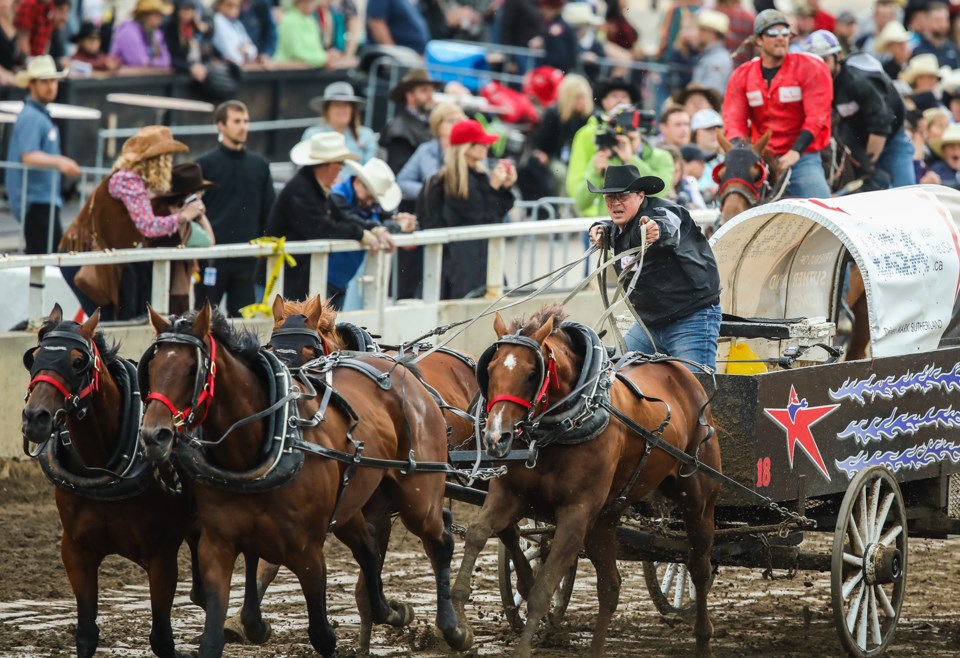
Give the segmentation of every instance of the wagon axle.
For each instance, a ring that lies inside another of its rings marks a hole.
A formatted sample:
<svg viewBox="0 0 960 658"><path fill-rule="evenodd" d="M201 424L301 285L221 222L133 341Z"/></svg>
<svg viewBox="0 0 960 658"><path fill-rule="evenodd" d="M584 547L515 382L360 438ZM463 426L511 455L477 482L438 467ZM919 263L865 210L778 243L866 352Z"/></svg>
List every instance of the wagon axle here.
<svg viewBox="0 0 960 658"><path fill-rule="evenodd" d="M864 579L868 585L879 585L897 583L903 575L903 557L901 551L895 546L886 547L879 543L867 545L862 561Z"/></svg>

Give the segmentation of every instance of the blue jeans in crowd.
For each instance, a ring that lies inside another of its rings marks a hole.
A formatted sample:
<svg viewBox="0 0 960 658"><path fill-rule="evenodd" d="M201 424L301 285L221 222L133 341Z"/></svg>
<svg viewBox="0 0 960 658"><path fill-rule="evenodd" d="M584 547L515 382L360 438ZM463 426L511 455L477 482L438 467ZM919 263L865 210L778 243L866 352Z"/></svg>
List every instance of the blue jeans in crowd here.
<svg viewBox="0 0 960 658"><path fill-rule="evenodd" d="M721 309L719 305L711 305L698 310L666 326L648 329L656 345L652 345L642 327L636 322L624 336L628 351L638 351L649 354L659 352L701 363L715 369L717 345L721 321ZM699 370L690 368L694 373Z"/></svg>
<svg viewBox="0 0 960 658"><path fill-rule="evenodd" d="M914 147L904 129L888 139L875 166L890 175L893 187L900 187L916 184L916 175L913 162L914 154Z"/></svg>
<svg viewBox="0 0 960 658"><path fill-rule="evenodd" d="M784 196L786 198L829 198L831 194L823 169L820 152L802 154L797 162L792 166L790 178Z"/></svg>

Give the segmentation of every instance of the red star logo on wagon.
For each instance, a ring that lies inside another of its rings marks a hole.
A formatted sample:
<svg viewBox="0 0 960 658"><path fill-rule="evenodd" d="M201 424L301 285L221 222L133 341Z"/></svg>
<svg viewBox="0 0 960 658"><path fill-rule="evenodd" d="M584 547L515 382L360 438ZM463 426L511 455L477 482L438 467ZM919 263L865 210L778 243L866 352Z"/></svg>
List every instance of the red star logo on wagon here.
<svg viewBox="0 0 960 658"><path fill-rule="evenodd" d="M765 413L787 433L787 447L791 470L793 467L795 446L798 444L829 482L831 479L817 444L811 432L811 427L837 409L841 405L837 404L810 407L805 397L799 400L793 386L791 386L788 406L784 409L764 409Z"/></svg>

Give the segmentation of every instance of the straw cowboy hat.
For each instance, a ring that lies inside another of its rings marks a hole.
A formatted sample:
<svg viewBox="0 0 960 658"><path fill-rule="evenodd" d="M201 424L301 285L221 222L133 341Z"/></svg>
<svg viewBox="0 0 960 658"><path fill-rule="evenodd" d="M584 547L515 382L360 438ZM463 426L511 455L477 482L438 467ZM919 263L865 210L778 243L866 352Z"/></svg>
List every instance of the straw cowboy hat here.
<svg viewBox="0 0 960 658"><path fill-rule="evenodd" d="M931 53L918 55L910 59L907 66L899 75L899 79L903 80L912 86L918 77L925 76L934 76L940 79L942 74L936 55Z"/></svg>
<svg viewBox="0 0 960 658"><path fill-rule="evenodd" d="M146 14L159 13L164 15L172 13L172 7L161 0L138 0L134 9L133 14L135 18Z"/></svg>
<svg viewBox="0 0 960 658"><path fill-rule="evenodd" d="M373 158L364 165L351 161L346 161L345 164L375 198L379 206L386 212L393 212L399 205L402 199L402 192L396 181L395 175L386 162L377 158Z"/></svg>
<svg viewBox="0 0 960 658"><path fill-rule="evenodd" d="M334 131L328 131L315 134L308 139L301 142L294 146L290 153L291 162L298 166L307 166L332 163L342 163L348 160L359 160L359 156L348 149L343 135Z"/></svg>
<svg viewBox="0 0 960 658"><path fill-rule="evenodd" d="M163 155L189 152L189 147L173 138L169 128L165 126L152 125L141 128L136 134L125 141L122 147L120 155L129 165Z"/></svg>
<svg viewBox="0 0 960 658"><path fill-rule="evenodd" d="M46 55L42 55L30 59L25 69L16 73L14 82L17 87L22 88L26 88L32 80L52 79L59 80L65 78L69 72L68 68L62 71L58 71L53 57Z"/></svg>
<svg viewBox="0 0 960 658"><path fill-rule="evenodd" d="M309 102L309 107L318 114L322 114L327 103L333 101L344 102L356 104L364 103L364 99L355 95L354 89L350 83L345 81L339 81L330 84L325 88L322 96L312 98Z"/></svg>
<svg viewBox="0 0 960 658"><path fill-rule="evenodd" d="M724 14L718 11L702 9L696 13L696 23L697 27L710 30L720 35L725 37L729 29L730 19Z"/></svg>
<svg viewBox="0 0 960 658"><path fill-rule="evenodd" d="M203 179L201 166L197 163L189 162L174 166L171 173L171 189L167 192L156 196L155 198L171 198L184 197L191 194L217 187L217 183Z"/></svg>
<svg viewBox="0 0 960 658"><path fill-rule="evenodd" d="M569 2L563 7L561 15L563 21L575 28L591 26L598 26L605 23L605 19L595 14L591 6L586 2Z"/></svg>
<svg viewBox="0 0 960 658"><path fill-rule="evenodd" d="M960 144L960 124L951 124L944 132L941 138L930 141L930 146L932 151L939 156L943 157L942 151L943 147L949 144Z"/></svg>
<svg viewBox="0 0 960 658"><path fill-rule="evenodd" d="M627 192L643 192L647 194L656 194L664 190L665 184L663 180L655 176L642 176L635 165L611 165L606 170L602 188L597 188L589 180L587 184L588 190L594 194L617 194Z"/></svg>
<svg viewBox="0 0 960 658"><path fill-rule="evenodd" d="M876 38L874 48L878 54L884 54L891 44L909 42L912 38L911 32L907 31L902 24L896 21L893 21L886 24Z"/></svg>
<svg viewBox="0 0 960 658"><path fill-rule="evenodd" d="M434 86L436 88L442 87L443 83L431 80L428 73L425 69L414 69L405 76L398 85L390 91L389 97L392 102L399 105L404 105L406 93L417 87L424 85Z"/></svg>

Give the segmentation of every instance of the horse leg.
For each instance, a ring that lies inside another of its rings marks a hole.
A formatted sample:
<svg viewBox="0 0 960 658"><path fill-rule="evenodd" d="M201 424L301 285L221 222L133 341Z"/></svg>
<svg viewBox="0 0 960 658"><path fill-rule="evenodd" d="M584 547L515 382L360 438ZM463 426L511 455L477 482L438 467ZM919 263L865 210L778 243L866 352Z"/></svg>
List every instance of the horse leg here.
<svg viewBox="0 0 960 658"><path fill-rule="evenodd" d="M610 623L618 605L622 580L616 562L616 528L619 518L609 516L600 518L585 539L586 554L593 564L597 575L598 615L591 644L591 656L598 657L602 655Z"/></svg>
<svg viewBox="0 0 960 658"><path fill-rule="evenodd" d="M255 557L245 555L245 592L243 605L239 613L228 618L224 625L226 643L244 643L265 644L273 632L270 623L262 618L261 603L267 589L278 574L280 566Z"/></svg>
<svg viewBox="0 0 960 658"><path fill-rule="evenodd" d="M188 655L175 650L171 619L171 612L178 578L177 549L153 556L147 566L151 601L152 621L150 644L154 654L160 658L188 658Z"/></svg>
<svg viewBox="0 0 960 658"><path fill-rule="evenodd" d="M393 500L380 487L363 507L363 515L366 521L367 531L373 536L380 558L380 569L381 573L392 530L391 516L396 509ZM363 590L365 582L361 575L357 582L355 595L360 615L360 629L358 643L362 655L368 653L373 627L367 602L369 594Z"/></svg>
<svg viewBox="0 0 960 658"><path fill-rule="evenodd" d="M192 529L187 532L186 539L190 554L191 562L191 588L189 597L190 601L202 609L205 604L205 595L203 591L203 586L200 573L197 549L199 540L199 531Z"/></svg>
<svg viewBox="0 0 960 658"><path fill-rule="evenodd" d="M689 478L682 479L681 488L685 494L682 512L685 527L691 547L688 559L688 569L696 591L696 619L695 623L696 655L701 657L712 656L711 639L713 635L713 626L709 616L707 604L712 569L711 562L711 554L715 531L714 509L718 488L716 483L702 474L696 474Z"/></svg>
<svg viewBox="0 0 960 658"><path fill-rule="evenodd" d="M528 658L531 654L533 638L541 620L545 618L549 611L553 596L564 575L569 572L581 549L589 520L588 513L582 506L559 508L556 513L557 521L554 538L547 558L536 576L528 601L528 613L525 625L513 654L515 658Z"/></svg>
<svg viewBox="0 0 960 658"><path fill-rule="evenodd" d="M237 555L236 550L221 542L217 544L205 537L199 544L198 556L206 602L204 608L206 613L204 627L200 645L199 658L221 658L225 644L224 627L229 601L229 595L232 572Z"/></svg>
<svg viewBox="0 0 960 658"><path fill-rule="evenodd" d="M512 524L498 534L498 537L504 545L512 559L517 580L517 591L526 601L534 581L533 571L530 563L520 545L520 532L517 524Z"/></svg>
<svg viewBox="0 0 960 658"><path fill-rule="evenodd" d="M96 622L98 605L98 570L103 558L87 551L74 544L64 533L61 551L62 558L77 604L76 648L78 658L89 658L94 655L99 643L99 629Z"/></svg>
<svg viewBox="0 0 960 658"><path fill-rule="evenodd" d="M334 656L336 651L336 635L327 618L326 601L326 567L322 544L316 547L314 554L309 556L294 567L290 567L298 578L307 604L308 618L308 635L312 645L316 651L326 658Z"/></svg>

